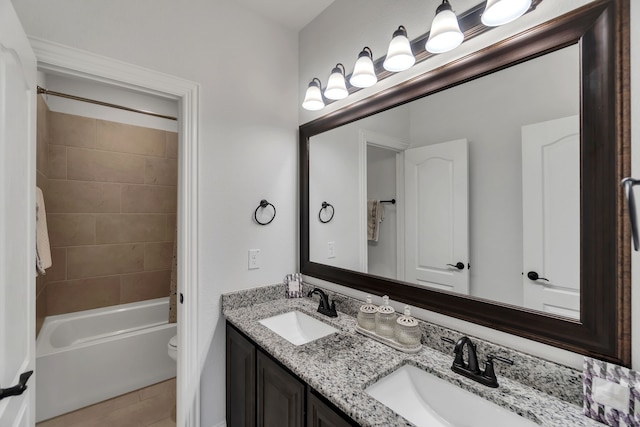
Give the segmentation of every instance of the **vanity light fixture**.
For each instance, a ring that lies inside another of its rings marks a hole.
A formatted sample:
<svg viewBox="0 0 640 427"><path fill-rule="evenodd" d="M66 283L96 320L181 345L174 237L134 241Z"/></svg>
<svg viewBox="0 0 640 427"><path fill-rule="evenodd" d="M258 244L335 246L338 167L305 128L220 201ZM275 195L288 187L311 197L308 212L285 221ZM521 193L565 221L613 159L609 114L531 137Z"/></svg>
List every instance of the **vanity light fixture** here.
<svg viewBox="0 0 640 427"><path fill-rule="evenodd" d="M443 0L441 5L437 8L435 17L432 24L428 39L426 43L426 50L431 53L442 53L447 52L457 47L462 43L464 36L460 29L458 20L448 0Z"/></svg>
<svg viewBox="0 0 640 427"><path fill-rule="evenodd" d="M339 63L333 68L326 87L324 93L325 97L332 100L338 100L346 98L348 95L348 91L346 87L345 74L345 69L343 64Z"/></svg>
<svg viewBox="0 0 640 427"><path fill-rule="evenodd" d="M314 78L309 84L305 96L305 98L302 104L303 108L310 111L314 111L321 110L325 105L322 95L321 89L321 83L318 78Z"/></svg>
<svg viewBox="0 0 640 427"><path fill-rule="evenodd" d="M360 52L357 60L354 66L354 70L349 80L351 85L355 87L362 88L373 86L378 81L375 71L372 56L373 58L372 50L368 47L364 47L362 51Z"/></svg>
<svg viewBox="0 0 640 427"><path fill-rule="evenodd" d="M388 52L383 64L383 66L387 71L394 72L398 72L406 70L412 67L415 63L415 58L412 51L410 42L407 36L407 32L405 27L401 25L393 34L392 40L389 45Z"/></svg>
<svg viewBox="0 0 640 427"><path fill-rule="evenodd" d="M487 2L485 10L481 17L481 21L484 25L493 27L502 25L513 21L521 16L530 8L532 1L530 0L487 0Z"/></svg>

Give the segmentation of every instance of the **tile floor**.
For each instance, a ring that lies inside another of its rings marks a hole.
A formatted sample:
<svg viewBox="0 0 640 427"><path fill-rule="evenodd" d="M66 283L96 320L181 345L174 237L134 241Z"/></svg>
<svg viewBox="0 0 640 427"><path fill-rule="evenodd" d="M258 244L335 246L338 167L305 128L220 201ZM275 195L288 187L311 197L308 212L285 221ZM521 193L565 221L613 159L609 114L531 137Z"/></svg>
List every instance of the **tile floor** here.
<svg viewBox="0 0 640 427"><path fill-rule="evenodd" d="M102 402L38 423L36 427L167 427L176 427L174 411L176 399L176 382L174 378L169 380Z"/></svg>

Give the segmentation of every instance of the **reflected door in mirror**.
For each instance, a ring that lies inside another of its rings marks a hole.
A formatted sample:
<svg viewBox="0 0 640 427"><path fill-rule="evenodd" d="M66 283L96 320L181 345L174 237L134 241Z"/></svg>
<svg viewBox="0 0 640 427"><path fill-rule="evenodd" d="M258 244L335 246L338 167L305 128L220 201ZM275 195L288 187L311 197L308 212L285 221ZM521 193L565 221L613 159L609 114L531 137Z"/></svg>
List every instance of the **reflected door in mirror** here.
<svg viewBox="0 0 640 427"><path fill-rule="evenodd" d="M538 123L522 127L523 212L523 266L524 306L545 312L578 319L580 315L580 223L575 219L580 218L580 147L579 116L565 118Z"/></svg>
<svg viewBox="0 0 640 427"><path fill-rule="evenodd" d="M468 145L466 139L453 141L405 150L406 243L406 267L405 280L423 286L465 294L469 294L469 275L467 267L469 238L468 233ZM455 266L459 261L463 264L462 270Z"/></svg>

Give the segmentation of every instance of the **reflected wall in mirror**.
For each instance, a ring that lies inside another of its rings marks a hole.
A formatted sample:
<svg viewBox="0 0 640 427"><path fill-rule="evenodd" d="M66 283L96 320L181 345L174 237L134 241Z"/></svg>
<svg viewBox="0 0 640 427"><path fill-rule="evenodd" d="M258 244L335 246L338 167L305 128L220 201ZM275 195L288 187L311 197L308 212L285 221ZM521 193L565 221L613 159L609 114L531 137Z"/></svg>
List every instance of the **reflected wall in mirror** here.
<svg viewBox="0 0 640 427"><path fill-rule="evenodd" d="M311 137L309 145L309 190L311 207L330 199L339 212L329 224L320 222L316 212L310 212L310 261L504 303L579 318L580 175L579 130L580 85L579 74L579 47L575 44L488 75ZM526 273L534 271L540 278L532 281ZM374 218L382 210L381 222Z"/></svg>
<svg viewBox="0 0 640 427"><path fill-rule="evenodd" d="M304 274L403 302L570 350L626 365L630 364L630 248L620 180L630 172L629 145L628 0L598 0L560 17L301 126L301 270ZM396 205L384 204L384 220L377 223L377 242L369 240L367 215L373 215L369 200L397 200ZM567 299L542 300L537 290L546 280ZM323 200L335 206L335 217L325 225L317 219Z"/></svg>

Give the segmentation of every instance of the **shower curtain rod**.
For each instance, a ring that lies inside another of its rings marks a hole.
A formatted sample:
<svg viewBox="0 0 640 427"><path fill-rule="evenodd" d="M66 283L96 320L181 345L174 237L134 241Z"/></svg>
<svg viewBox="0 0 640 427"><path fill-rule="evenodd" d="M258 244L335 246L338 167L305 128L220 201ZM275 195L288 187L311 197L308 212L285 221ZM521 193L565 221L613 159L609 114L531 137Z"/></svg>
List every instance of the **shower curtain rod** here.
<svg viewBox="0 0 640 427"><path fill-rule="evenodd" d="M94 104L128 111L152 116L172 120L177 121L176 117L161 114L139 109L136 109L128 107L96 100L91 99L48 90L41 87L37 85L37 93L42 94L60 97Z"/></svg>

